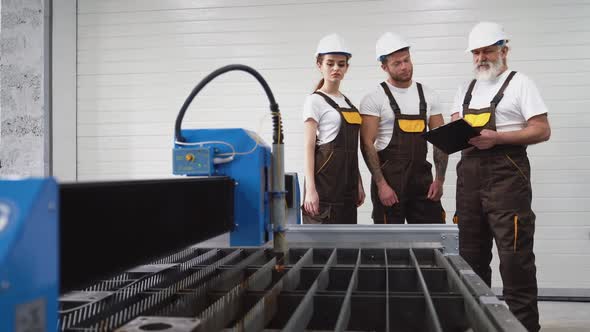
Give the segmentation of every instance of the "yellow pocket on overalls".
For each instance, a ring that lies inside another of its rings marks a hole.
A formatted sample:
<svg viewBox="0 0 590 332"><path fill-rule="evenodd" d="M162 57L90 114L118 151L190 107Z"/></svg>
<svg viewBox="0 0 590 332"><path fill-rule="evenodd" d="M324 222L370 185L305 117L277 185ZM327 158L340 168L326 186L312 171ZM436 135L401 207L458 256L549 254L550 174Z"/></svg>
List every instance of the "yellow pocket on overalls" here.
<svg viewBox="0 0 590 332"><path fill-rule="evenodd" d="M399 127L403 132L414 133L419 132L423 132L426 126L425 121L421 119L417 120L403 119L399 119L398 122Z"/></svg>
<svg viewBox="0 0 590 332"><path fill-rule="evenodd" d="M513 227L513 233L512 246L513 252L525 251L531 251L533 247L533 241L535 226L535 214L531 211L522 211L519 213L515 213L509 217L512 225L507 224Z"/></svg>
<svg viewBox="0 0 590 332"><path fill-rule="evenodd" d="M341 112L346 122L350 124L361 124L362 122L362 118L359 112L343 112L345 111Z"/></svg>
<svg viewBox="0 0 590 332"><path fill-rule="evenodd" d="M472 127L483 127L489 122L491 115L490 111L485 113L477 114L465 114L464 116L464 120L468 122Z"/></svg>
<svg viewBox="0 0 590 332"><path fill-rule="evenodd" d="M515 252L517 251L518 235L518 224L519 220L518 219L518 215L515 214L513 218L514 226L514 238L513 251Z"/></svg>

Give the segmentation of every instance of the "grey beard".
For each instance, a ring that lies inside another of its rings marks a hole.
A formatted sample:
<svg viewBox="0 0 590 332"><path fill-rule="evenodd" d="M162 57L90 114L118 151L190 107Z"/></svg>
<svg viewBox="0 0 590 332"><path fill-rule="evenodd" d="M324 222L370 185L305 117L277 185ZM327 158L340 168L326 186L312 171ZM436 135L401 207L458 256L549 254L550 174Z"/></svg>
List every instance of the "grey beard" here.
<svg viewBox="0 0 590 332"><path fill-rule="evenodd" d="M502 66L502 59L498 57L497 61L493 62L486 61L479 64L488 64L490 67L486 70L478 70L478 64L474 64L474 75L477 80L490 81L496 78L500 74Z"/></svg>

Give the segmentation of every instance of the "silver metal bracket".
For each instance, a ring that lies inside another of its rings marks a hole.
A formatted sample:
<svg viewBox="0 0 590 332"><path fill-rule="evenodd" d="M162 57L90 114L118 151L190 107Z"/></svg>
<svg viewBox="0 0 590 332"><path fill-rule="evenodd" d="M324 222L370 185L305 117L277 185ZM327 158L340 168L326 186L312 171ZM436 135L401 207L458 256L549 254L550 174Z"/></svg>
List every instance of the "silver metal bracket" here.
<svg viewBox="0 0 590 332"><path fill-rule="evenodd" d="M445 254L446 253L458 253L459 249L459 245L458 234L456 233L441 233L440 236L441 242L443 246Z"/></svg>
<svg viewBox="0 0 590 332"><path fill-rule="evenodd" d="M197 332L201 321L196 318L168 317L147 316L140 316L115 331L116 332L136 332L155 331L178 332Z"/></svg>
<svg viewBox="0 0 590 332"><path fill-rule="evenodd" d="M506 303L498 298L494 296L480 296L479 299L480 303L484 304L485 305L501 305L507 307L508 307Z"/></svg>
<svg viewBox="0 0 590 332"><path fill-rule="evenodd" d="M177 264L146 264L148 265L143 265L133 268L126 272L133 273L156 273L170 268L179 265Z"/></svg>
<svg viewBox="0 0 590 332"><path fill-rule="evenodd" d="M94 302L99 301L112 295L115 292L105 291L76 291L65 294L59 298L59 301L64 302Z"/></svg>

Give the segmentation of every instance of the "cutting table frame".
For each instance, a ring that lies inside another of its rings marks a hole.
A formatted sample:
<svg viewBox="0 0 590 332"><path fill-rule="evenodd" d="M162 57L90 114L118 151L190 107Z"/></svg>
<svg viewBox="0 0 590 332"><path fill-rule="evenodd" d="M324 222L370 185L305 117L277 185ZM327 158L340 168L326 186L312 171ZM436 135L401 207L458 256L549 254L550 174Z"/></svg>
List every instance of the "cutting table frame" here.
<svg viewBox="0 0 590 332"><path fill-rule="evenodd" d="M425 225L414 226L388 225L289 225L287 236L290 248L282 269L277 269L277 262L270 245L258 247L208 247L206 241L149 264L135 268L111 280L102 281L87 289L67 294L60 299L60 331L67 331L250 331L434 331L525 331L520 323L456 252L456 227L445 225L435 228Z"/></svg>

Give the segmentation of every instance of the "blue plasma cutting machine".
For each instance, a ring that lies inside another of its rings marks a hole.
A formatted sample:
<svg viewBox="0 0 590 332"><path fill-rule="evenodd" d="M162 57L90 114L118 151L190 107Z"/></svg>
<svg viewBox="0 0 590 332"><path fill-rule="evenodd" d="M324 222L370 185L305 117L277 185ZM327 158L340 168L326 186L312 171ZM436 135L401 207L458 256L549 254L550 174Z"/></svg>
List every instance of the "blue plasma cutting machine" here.
<svg viewBox="0 0 590 332"><path fill-rule="evenodd" d="M285 225L289 217L299 223L299 199L297 177L284 175L283 138L279 109L267 84L256 71L244 65L229 65L213 72L197 85L183 105L176 120L172 155L172 179L68 183L57 184L52 178L0 181L0 332L50 331L119 332L164 331L168 332L277 331L524 331L523 327L457 253L457 228L450 225ZM244 129L181 129L181 123L188 106L200 90L215 77L231 70L247 71L261 83L269 99L273 123L273 143L269 146L254 133ZM226 233L230 234L230 246L213 247L204 241Z"/></svg>

